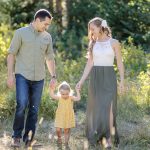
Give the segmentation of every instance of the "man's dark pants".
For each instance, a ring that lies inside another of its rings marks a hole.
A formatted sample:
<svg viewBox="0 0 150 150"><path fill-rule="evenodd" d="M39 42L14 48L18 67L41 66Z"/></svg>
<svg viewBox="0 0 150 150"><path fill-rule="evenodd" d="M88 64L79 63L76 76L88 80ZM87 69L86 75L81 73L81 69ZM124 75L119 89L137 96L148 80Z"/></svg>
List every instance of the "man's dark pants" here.
<svg viewBox="0 0 150 150"><path fill-rule="evenodd" d="M28 139L28 135L29 131L32 131L32 135L31 140L33 139L35 132L38 115L38 111L41 99L42 92L44 83L44 79L39 81L32 81L28 80L23 76L21 74L17 74L15 75L16 79L16 103L17 103L15 115L13 127L13 130L14 132L12 137L18 138L22 138L22 132L24 128L25 115L25 111L28 106L28 112L25 125L25 132L23 137L23 141L29 140Z"/></svg>

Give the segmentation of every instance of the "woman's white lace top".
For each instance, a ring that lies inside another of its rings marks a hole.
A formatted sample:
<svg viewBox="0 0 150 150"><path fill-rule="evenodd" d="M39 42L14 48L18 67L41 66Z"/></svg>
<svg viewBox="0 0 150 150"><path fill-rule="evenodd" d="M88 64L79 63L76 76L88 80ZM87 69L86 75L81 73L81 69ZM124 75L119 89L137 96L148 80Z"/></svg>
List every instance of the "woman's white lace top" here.
<svg viewBox="0 0 150 150"><path fill-rule="evenodd" d="M93 47L93 60L94 66L113 66L114 60L114 55L115 57L114 50L112 48L111 44L110 39L104 42L101 42L97 41Z"/></svg>

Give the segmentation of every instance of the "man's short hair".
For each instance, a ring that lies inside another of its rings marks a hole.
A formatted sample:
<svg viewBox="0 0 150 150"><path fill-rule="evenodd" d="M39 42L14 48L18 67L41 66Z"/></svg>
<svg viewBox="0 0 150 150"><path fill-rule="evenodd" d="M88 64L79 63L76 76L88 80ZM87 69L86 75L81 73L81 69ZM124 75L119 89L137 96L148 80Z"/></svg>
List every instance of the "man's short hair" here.
<svg viewBox="0 0 150 150"><path fill-rule="evenodd" d="M45 9L41 9L37 11L34 16L34 20L36 20L38 18L42 21L43 19L44 21L46 17L47 17L51 19L53 18L49 11Z"/></svg>

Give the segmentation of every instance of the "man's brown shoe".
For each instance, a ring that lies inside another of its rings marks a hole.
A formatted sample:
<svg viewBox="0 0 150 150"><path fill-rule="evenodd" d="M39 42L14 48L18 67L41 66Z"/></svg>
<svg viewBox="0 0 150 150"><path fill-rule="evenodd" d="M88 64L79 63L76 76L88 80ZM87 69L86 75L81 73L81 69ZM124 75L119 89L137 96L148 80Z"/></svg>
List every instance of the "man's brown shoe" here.
<svg viewBox="0 0 150 150"><path fill-rule="evenodd" d="M20 138L15 138L15 136L12 140L11 145L11 147L20 147Z"/></svg>
<svg viewBox="0 0 150 150"><path fill-rule="evenodd" d="M26 140L25 144L25 148L31 147L32 145L31 146L32 142L31 140Z"/></svg>

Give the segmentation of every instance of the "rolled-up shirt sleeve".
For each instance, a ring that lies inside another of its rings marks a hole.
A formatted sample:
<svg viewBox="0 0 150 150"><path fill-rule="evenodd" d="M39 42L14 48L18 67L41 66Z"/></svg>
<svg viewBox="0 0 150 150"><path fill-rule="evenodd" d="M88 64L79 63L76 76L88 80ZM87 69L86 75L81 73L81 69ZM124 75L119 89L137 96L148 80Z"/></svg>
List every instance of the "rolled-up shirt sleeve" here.
<svg viewBox="0 0 150 150"><path fill-rule="evenodd" d="M50 40L49 41L48 48L47 48L45 56L46 56L46 60L54 60L55 55L54 54L53 48L52 39L50 35L49 38Z"/></svg>
<svg viewBox="0 0 150 150"><path fill-rule="evenodd" d="M18 30L16 30L12 39L9 49L8 48L8 53L10 53L16 55L18 52L21 46L21 37Z"/></svg>

